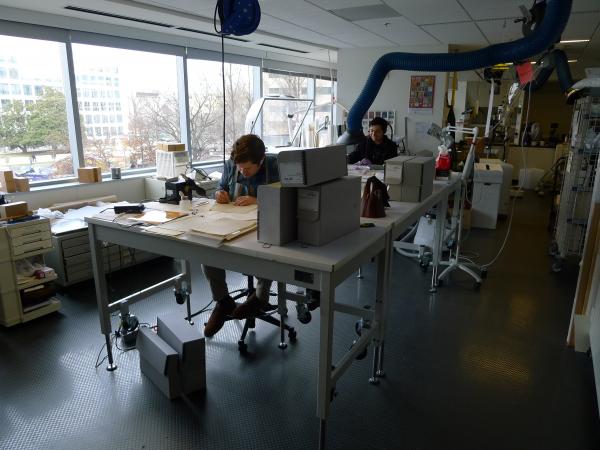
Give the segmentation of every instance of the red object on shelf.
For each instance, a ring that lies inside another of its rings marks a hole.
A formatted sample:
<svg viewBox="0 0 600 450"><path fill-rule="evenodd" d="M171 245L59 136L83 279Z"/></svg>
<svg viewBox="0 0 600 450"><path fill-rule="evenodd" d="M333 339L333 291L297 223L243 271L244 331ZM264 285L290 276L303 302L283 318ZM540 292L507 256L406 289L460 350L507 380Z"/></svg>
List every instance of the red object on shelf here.
<svg viewBox="0 0 600 450"><path fill-rule="evenodd" d="M436 170L436 177L448 177L451 169L451 162L452 162L451 158L450 153L446 152L440 152L437 157L435 166Z"/></svg>

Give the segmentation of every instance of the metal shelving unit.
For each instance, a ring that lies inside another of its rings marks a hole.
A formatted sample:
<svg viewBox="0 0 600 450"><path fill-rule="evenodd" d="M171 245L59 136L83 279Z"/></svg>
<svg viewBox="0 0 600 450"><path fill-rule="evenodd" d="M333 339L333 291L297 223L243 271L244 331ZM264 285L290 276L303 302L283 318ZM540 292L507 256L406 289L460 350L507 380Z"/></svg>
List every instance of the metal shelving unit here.
<svg viewBox="0 0 600 450"><path fill-rule="evenodd" d="M574 108L571 132L570 150L566 164L561 191L559 208L554 229L554 241L549 252L555 257L551 269L557 273L562 269L563 261L570 256L580 258L583 252L585 238L600 150L600 96L587 96L577 100Z"/></svg>

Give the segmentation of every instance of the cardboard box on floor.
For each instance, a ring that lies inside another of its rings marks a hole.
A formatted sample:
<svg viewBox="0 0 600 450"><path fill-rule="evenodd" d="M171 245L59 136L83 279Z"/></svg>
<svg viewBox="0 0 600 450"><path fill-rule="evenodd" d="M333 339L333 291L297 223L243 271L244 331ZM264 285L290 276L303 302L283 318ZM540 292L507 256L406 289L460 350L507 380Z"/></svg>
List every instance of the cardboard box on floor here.
<svg viewBox="0 0 600 450"><path fill-rule="evenodd" d="M102 181L102 175L100 167L79 167L78 170L78 179L80 183L94 183Z"/></svg>

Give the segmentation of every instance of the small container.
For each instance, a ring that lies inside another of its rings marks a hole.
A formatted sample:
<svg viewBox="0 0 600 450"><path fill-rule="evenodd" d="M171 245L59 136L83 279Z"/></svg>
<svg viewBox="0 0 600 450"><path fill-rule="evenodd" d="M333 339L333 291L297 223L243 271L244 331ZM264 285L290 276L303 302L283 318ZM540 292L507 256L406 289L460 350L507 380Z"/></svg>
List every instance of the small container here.
<svg viewBox="0 0 600 450"><path fill-rule="evenodd" d="M179 192L180 197L179 206L181 211L191 211L192 207L192 201L187 198L183 192Z"/></svg>
<svg viewBox="0 0 600 450"><path fill-rule="evenodd" d="M111 168L111 178L116 180L117 179L121 179L121 168L116 167L112 167L114 168Z"/></svg>

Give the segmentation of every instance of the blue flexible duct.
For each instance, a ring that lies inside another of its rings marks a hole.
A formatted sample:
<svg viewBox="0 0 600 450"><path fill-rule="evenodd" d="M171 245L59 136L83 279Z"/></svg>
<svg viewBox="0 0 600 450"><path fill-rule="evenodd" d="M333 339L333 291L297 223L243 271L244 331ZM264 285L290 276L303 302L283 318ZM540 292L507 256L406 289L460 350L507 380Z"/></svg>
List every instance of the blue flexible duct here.
<svg viewBox="0 0 600 450"><path fill-rule="evenodd" d="M558 49L554 49L546 56L548 65L540 69L535 79L530 82L531 86L531 91L534 92L542 88L556 67L558 80L563 93L567 93L573 84L573 81L568 63L568 59L564 51ZM523 90L528 90L530 86L526 85Z"/></svg>
<svg viewBox="0 0 600 450"><path fill-rule="evenodd" d="M399 52L385 54L375 63L359 96L349 111L346 133L338 139L338 143L351 144L364 137L361 124L362 118L374 101L387 74L392 70L429 71L443 72L472 70L492 66L496 64L523 60L542 52L558 40L567 23L571 8L572 0L548 0L543 20L530 35L509 43L496 44L483 49L469 52L451 54L445 53L419 54Z"/></svg>

